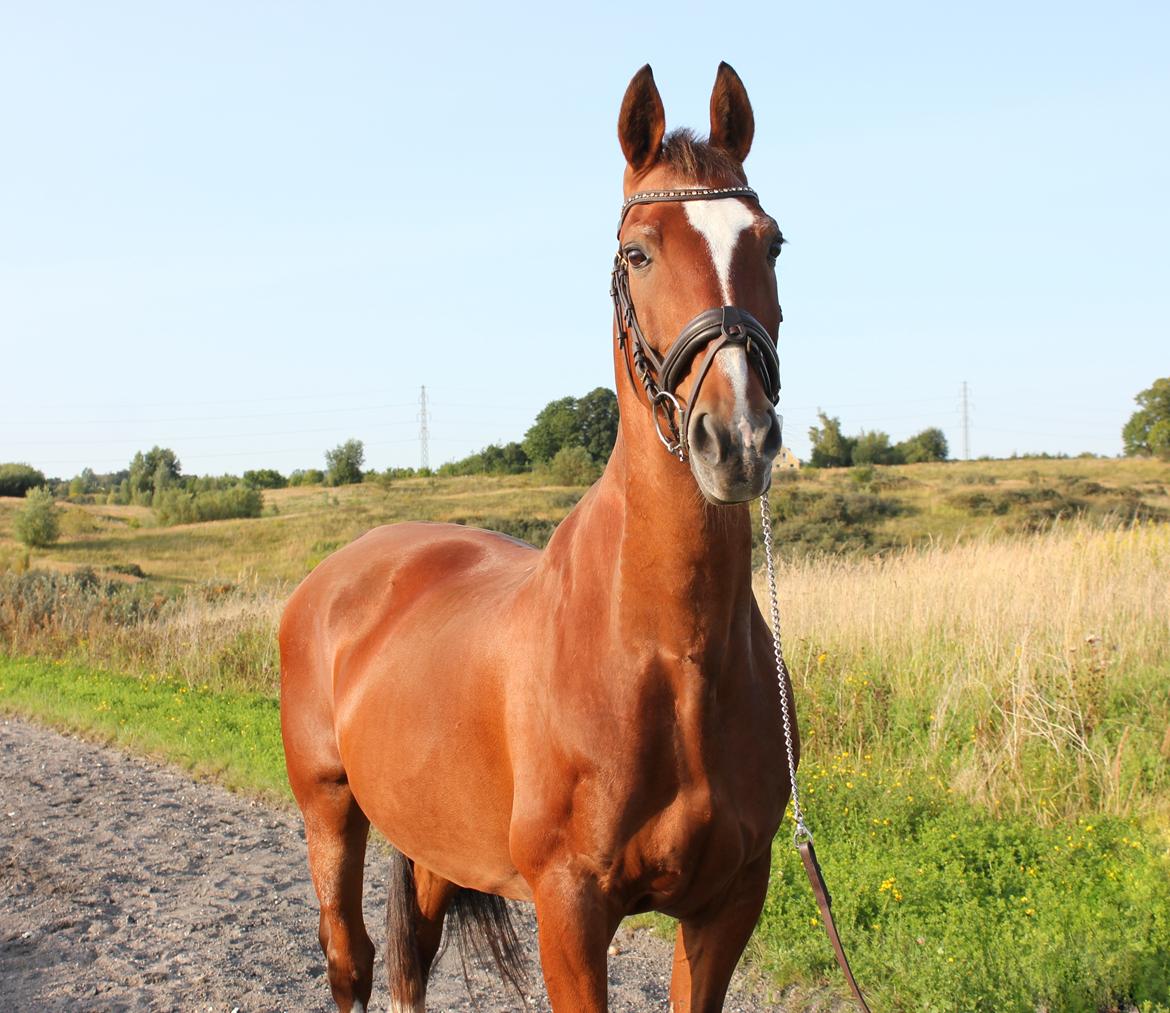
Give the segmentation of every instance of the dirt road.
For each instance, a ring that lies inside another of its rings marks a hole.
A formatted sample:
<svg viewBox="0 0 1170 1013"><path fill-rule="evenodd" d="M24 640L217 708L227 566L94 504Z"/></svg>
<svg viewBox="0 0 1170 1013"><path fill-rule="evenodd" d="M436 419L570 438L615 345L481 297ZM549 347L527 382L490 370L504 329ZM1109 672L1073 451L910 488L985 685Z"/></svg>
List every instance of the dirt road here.
<svg viewBox="0 0 1170 1013"><path fill-rule="evenodd" d="M13 719L0 721L0 1010L194 1010L333 1010L316 937L316 905L309 885L302 828L297 814L271 808L156 764ZM620 930L616 943L621 952L609 959L611 1007L614 1011L666 1010L670 945L648 933ZM455 953L447 952L432 978L427 1009L442 1011L501 1011L518 1007L489 975L474 973L468 994ZM373 848L367 864L366 919L379 950L384 865ZM533 970L529 1010L548 1010L535 961L535 928L527 908L520 912ZM768 1007L740 987L727 1002L728 1013L757 1013ZM385 1009L385 985L378 967L372 1009Z"/></svg>

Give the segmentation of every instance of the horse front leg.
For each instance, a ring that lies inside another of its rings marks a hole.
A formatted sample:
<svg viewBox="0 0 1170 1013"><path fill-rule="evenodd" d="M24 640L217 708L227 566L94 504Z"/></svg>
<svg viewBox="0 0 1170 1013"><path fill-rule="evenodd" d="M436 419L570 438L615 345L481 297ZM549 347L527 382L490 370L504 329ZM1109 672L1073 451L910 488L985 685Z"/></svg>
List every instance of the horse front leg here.
<svg viewBox="0 0 1170 1013"><path fill-rule="evenodd" d="M550 1003L554 1013L607 1013L607 951L620 919L593 877L577 870L559 869L545 873L534 887L541 964Z"/></svg>
<svg viewBox="0 0 1170 1013"><path fill-rule="evenodd" d="M770 853L747 866L718 904L698 916L680 921L677 932L670 996L672 1013L720 1013L723 1003L733 972L756 925L765 899L770 868Z"/></svg>

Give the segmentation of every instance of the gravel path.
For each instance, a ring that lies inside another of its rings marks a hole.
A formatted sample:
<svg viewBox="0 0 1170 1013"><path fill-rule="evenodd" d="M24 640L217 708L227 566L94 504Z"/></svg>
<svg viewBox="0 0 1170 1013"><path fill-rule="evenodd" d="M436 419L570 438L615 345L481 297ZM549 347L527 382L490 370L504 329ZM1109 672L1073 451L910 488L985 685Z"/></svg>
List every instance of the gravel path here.
<svg viewBox="0 0 1170 1013"><path fill-rule="evenodd" d="M316 936L317 914L308 875L300 816L273 808L154 763L13 719L0 721L0 970L0 1010L215 1010L333 1010ZM621 929L615 942L620 952L610 958L611 1011L666 1010L670 945L646 932ZM449 951L435 968L428 995L428 1009L446 1011L503 1011L516 1006L488 974L473 973L468 995L455 953ZM385 869L373 847L367 865L366 920L380 952ZM529 1009L548 1011L536 964L535 929L529 909L521 908L518 921L529 948L534 984ZM773 1007L735 985L727 1013L755 1013ZM384 1009L386 999L379 955L372 1009Z"/></svg>

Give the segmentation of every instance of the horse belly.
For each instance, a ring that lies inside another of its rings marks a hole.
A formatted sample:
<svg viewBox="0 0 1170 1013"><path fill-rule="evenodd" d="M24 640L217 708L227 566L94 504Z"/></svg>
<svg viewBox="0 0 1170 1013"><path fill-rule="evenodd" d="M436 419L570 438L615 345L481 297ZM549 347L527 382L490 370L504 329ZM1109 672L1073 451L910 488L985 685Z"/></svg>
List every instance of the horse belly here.
<svg viewBox="0 0 1170 1013"><path fill-rule="evenodd" d="M451 628L441 612L431 609L423 622L398 621L391 636L345 659L335 674L335 724L339 751L355 798L375 827L402 852L434 872L462 886L521 899L528 897L527 887L511 863L508 844L513 785L503 727L501 698L504 673L485 661L481 639L470 633L475 624L465 609L459 609L457 628Z"/></svg>

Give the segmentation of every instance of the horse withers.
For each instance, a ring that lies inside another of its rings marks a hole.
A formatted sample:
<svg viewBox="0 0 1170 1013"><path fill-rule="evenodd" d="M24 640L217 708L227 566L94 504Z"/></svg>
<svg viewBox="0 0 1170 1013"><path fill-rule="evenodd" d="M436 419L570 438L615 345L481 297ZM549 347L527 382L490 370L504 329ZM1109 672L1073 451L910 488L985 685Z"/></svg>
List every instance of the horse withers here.
<svg viewBox="0 0 1170 1013"><path fill-rule="evenodd" d="M598 1013L607 1009L607 949L623 916L654 909L679 919L670 994L675 1013L720 1010L730 978L760 914L769 876L771 844L789 796L772 640L752 594L750 501L766 490L780 438L775 340L781 318L775 272L781 234L747 185L743 167L755 130L752 110L739 76L722 63L712 94L710 139L665 130L662 103L649 66L633 77L620 108L619 138L627 163L614 281L615 370L622 422L604 474L561 523L543 552L497 533L454 525L405 523L377 528L322 562L293 593L280 624L282 728L290 783L304 816L311 873L320 903L320 937L334 999L342 1011L365 1010L371 993L374 949L363 922L361 900L365 849L371 821L397 849L387 919L387 964L392 1011L420 1011L447 913L462 913L510 975L519 971L503 898L535 903L542 972L556 1013Z"/></svg>

